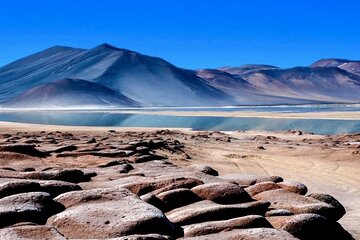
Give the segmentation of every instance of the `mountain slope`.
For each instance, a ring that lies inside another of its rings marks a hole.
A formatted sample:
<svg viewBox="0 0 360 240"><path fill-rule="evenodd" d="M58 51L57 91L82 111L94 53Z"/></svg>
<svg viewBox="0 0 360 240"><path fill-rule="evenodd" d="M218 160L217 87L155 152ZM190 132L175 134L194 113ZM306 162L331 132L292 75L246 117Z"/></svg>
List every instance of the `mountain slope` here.
<svg viewBox="0 0 360 240"><path fill-rule="evenodd" d="M251 64L238 67L225 67L217 69L189 70L179 68L160 58L148 56L129 50L117 48L105 43L94 48L86 50L59 46L53 47L21 59L0 68L0 103L19 107L23 106L34 107L49 105L53 106L95 105L106 106L209 106L238 105L291 104L326 102L360 102L360 62L343 59L322 59L307 67L299 67L284 69L269 65Z"/></svg>
<svg viewBox="0 0 360 240"><path fill-rule="evenodd" d="M360 102L360 76L359 76L336 66L343 64L340 60L337 64L325 62L320 63L320 65L324 64L325 67L298 67L287 69L282 69L266 65L246 65L242 67L232 68L219 68L219 70L207 70L197 71L198 75L206 79L215 87L229 93L234 93L238 92L237 96L244 96L245 100L249 100L255 104L301 103L322 102Z"/></svg>
<svg viewBox="0 0 360 240"><path fill-rule="evenodd" d="M293 98L290 96L285 97L279 96L273 94L258 88L242 78L239 74L243 74L255 71L255 68L241 68L243 67L237 68L232 68L210 69L206 69L198 70L196 73L198 76L206 80L210 85L227 93L233 96L237 103L243 105L253 105L276 104L287 104L308 103L312 103L312 100L299 99ZM262 67L259 69L263 69Z"/></svg>
<svg viewBox="0 0 360 240"><path fill-rule="evenodd" d="M77 106L86 107L131 107L138 106L138 103L110 89L100 85L83 80L77 79L64 79L50 83L44 84L29 90L19 95L4 102L2 106L11 108L28 107L46 108L59 107L79 107Z"/></svg>
<svg viewBox="0 0 360 240"><path fill-rule="evenodd" d="M40 85L44 83L48 83L65 78L79 78L105 86L145 105L188 106L222 105L231 102L231 97L223 92L208 85L206 81L198 77L194 74L176 67L162 59L143 55L135 52L117 48L104 44L89 50L71 50L67 48L46 49L43 53L33 55L25 59L21 60L16 64L11 64L0 69L0 95L2 100L12 97L26 90ZM44 67L43 62L47 62Z"/></svg>
<svg viewBox="0 0 360 240"><path fill-rule="evenodd" d="M341 69L333 67L319 68L297 67L296 68L286 69L275 69L261 70L248 74L242 75L243 78L255 87L264 91L264 92L278 96L289 97L313 100L329 102L349 102L360 101L360 78L357 76Z"/></svg>
<svg viewBox="0 0 360 240"><path fill-rule="evenodd" d="M336 67L344 70L351 73L358 75L360 75L360 61L353 61L345 59L338 59L334 58L332 59L322 59L312 64L311 67Z"/></svg>
<svg viewBox="0 0 360 240"><path fill-rule="evenodd" d="M53 47L18 60L5 66L0 68L0 101L19 94L31 88L47 82L58 80L63 78L57 78L56 73L56 69L60 66L82 54L86 50L59 46Z"/></svg>

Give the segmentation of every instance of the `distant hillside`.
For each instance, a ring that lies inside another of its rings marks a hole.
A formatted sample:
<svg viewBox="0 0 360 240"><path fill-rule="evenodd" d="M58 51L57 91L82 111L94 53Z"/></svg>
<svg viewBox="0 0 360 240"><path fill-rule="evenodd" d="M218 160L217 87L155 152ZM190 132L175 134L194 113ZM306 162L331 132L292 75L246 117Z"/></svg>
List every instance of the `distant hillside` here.
<svg viewBox="0 0 360 240"><path fill-rule="evenodd" d="M344 70L354 74L360 75L360 61L355 61L344 59L322 59L312 64L311 67L336 67Z"/></svg>
<svg viewBox="0 0 360 240"><path fill-rule="evenodd" d="M2 106L14 108L25 107L30 108L35 106L40 108L65 107L75 107L79 106L88 107L135 107L140 105L138 103L110 89L100 85L83 80L77 79L65 79L41 85L33 88L19 95L4 102Z"/></svg>
<svg viewBox="0 0 360 240"><path fill-rule="evenodd" d="M212 106L235 105L294 104L328 102L360 102L360 61L354 61L343 59L322 59L307 67L299 67L284 69L269 65L251 64L238 67L225 67L217 69L190 70L179 68L160 58L148 56L129 50L117 48L107 44L103 44L89 50L59 46L53 47L18 60L0 68L0 105L18 107L56 107L89 106L93 105L106 107L143 106Z"/></svg>

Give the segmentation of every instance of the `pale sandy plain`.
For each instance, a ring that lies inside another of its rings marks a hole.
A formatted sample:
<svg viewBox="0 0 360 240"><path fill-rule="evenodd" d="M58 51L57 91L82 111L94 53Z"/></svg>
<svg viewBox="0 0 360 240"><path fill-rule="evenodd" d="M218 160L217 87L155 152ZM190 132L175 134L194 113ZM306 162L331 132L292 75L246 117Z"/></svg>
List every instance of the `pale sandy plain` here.
<svg viewBox="0 0 360 240"><path fill-rule="evenodd" d="M194 163L204 163L218 170L220 174L231 173L245 173L261 175L278 175L287 180L294 180L306 184L311 192L317 192L326 193L334 196L345 206L347 213L340 221L343 227L351 233L355 239L360 239L360 134L327 136L307 134L299 134L299 132L287 132L243 131L223 132L229 136L229 142L208 140L206 136L212 132L196 132L189 129L171 129L187 134L179 137L179 141L185 143L186 152L191 156L192 160L172 159L179 165L186 165ZM19 131L58 131L79 132L90 135L107 131L111 129L118 131L154 131L154 128L128 128L106 127L83 127L57 126L0 122L0 133L11 133ZM350 113L309 113L296 117L297 114L287 114L287 117L347 119L360 119L360 112ZM193 112L150 112L151 114L190 115ZM254 115L242 112L240 113L221 113L221 116L244 116L250 117ZM265 113L251 113L258 117L279 117L279 114ZM214 116L215 113L196 112L195 115ZM192 135L204 137L188 138Z"/></svg>

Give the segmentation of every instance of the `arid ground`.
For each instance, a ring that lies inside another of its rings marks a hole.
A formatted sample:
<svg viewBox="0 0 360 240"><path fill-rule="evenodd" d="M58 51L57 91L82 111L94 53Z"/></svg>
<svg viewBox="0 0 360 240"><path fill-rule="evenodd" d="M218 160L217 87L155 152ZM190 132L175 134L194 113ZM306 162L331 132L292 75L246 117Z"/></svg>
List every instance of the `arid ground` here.
<svg viewBox="0 0 360 240"><path fill-rule="evenodd" d="M217 170L220 176L228 174L253 174L257 176L280 176L286 180L297 181L305 184L310 192L331 194L345 206L346 213L339 221L342 226L353 235L354 239L360 239L360 134L328 136L308 134L298 131L278 132L242 131L230 132L195 132L188 129L176 129L166 130L133 128L48 126L44 125L8 123L2 122L0 126L2 136L0 145L13 144L34 144L42 151L52 151L48 140L50 135L70 136L63 144L68 146L81 143L80 148L94 148L102 143L110 145L117 141L125 142L151 139L155 137L170 141L173 150L159 149L154 154L167 157L168 161L180 167L186 168L195 164L205 164ZM21 154L17 155L1 152L0 161L1 167L16 170L27 168L39 169L48 167L57 168L76 168L93 170L100 165L108 163L116 154L112 155L110 147L103 155L84 155L66 151L53 154L45 158L25 156ZM11 177L12 171L1 170L2 176ZM86 190L90 183L81 183L81 187ZM93 178L98 180L101 186L101 174Z"/></svg>

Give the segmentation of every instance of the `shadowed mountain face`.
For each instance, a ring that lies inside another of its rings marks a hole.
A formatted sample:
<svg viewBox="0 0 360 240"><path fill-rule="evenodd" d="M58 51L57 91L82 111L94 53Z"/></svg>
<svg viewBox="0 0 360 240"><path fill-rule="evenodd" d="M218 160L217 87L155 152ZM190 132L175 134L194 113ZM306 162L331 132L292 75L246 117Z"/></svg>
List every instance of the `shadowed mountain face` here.
<svg viewBox="0 0 360 240"><path fill-rule="evenodd" d="M116 107L120 106L124 107L129 106L138 106L138 103L106 87L80 79L65 79L39 86L31 89L19 95L4 102L3 105L7 107L16 107L14 108L25 107L30 108L35 106L38 107L75 107L79 106L86 107Z"/></svg>
<svg viewBox="0 0 360 240"><path fill-rule="evenodd" d="M189 106L223 105L228 103L232 103L230 96L208 85L207 82L190 72L182 70L159 58L151 57L127 50L117 48L104 44L89 50L74 49L65 47L55 47L33 55L6 66L0 69L0 100L6 100L34 87L66 78L76 78L85 80L99 84L109 88L127 97L144 105Z"/></svg>
<svg viewBox="0 0 360 240"><path fill-rule="evenodd" d="M294 104L324 102L360 102L360 62L341 59L322 59L308 67L299 67L288 69L282 69L268 65L246 65L239 67L227 67L216 69L207 69L194 71L179 68L162 59L111 46L107 44L103 44L90 50L56 46L19 60L0 68L0 101L4 106L25 107L53 107L91 105L111 107L116 106L208 106L281 104Z"/></svg>

